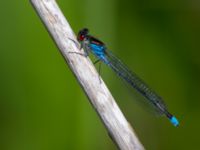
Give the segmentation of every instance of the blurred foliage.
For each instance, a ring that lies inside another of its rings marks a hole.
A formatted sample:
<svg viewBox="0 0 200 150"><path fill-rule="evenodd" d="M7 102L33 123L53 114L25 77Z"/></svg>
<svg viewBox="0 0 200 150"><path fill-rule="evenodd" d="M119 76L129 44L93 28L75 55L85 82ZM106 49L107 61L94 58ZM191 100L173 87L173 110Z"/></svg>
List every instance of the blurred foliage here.
<svg viewBox="0 0 200 150"><path fill-rule="evenodd" d="M176 128L171 125L166 118L157 118L151 115L133 101L134 97L127 92L123 85L109 68L103 67L102 73L105 80L128 120L134 127L140 139L147 149L152 150L198 149L200 119L199 121L200 110L199 106L200 102L200 41L200 5L199 1L193 0L185 0L181 1L175 0L157 1L159 0L144 1L134 0L85 0L81 1L75 0L57 0L60 6L75 32L84 27L88 27L93 35L95 35L104 41L111 50L117 55L134 71L164 98L170 109L180 120L180 127ZM28 1L0 1L0 16L1 20L0 29L0 70L0 149L5 150L52 150L56 149L63 150L75 150L84 149L89 150L116 149L101 122L57 49L37 15Z"/></svg>

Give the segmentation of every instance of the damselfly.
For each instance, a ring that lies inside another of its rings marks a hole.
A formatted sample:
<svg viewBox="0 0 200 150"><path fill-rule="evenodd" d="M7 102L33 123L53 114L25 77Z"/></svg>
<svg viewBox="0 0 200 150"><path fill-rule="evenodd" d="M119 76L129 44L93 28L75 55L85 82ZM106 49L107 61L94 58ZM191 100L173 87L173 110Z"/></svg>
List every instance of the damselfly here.
<svg viewBox="0 0 200 150"><path fill-rule="evenodd" d="M159 96L145 83L133 72L129 70L127 66L125 65L115 56L106 48L105 44L96 38L90 35L89 34L89 30L85 28L81 30L80 30L78 34L77 38L81 45L81 48L83 48L85 53L84 55L87 56L91 52L96 56L97 60L96 62L101 61L105 63L108 66L120 77L129 84L132 88L136 89L139 93L145 97L146 101L150 103L152 107L153 108L162 115L165 115L175 127L179 125L179 123L175 116L174 116L170 113L169 112L161 97Z"/></svg>

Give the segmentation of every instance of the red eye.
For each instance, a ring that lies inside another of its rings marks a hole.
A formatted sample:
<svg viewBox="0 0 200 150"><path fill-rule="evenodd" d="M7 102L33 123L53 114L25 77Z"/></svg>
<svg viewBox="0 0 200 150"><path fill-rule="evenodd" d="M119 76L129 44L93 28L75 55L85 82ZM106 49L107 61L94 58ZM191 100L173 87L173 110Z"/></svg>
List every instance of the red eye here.
<svg viewBox="0 0 200 150"><path fill-rule="evenodd" d="M84 35L80 35L79 38L80 41L84 40Z"/></svg>

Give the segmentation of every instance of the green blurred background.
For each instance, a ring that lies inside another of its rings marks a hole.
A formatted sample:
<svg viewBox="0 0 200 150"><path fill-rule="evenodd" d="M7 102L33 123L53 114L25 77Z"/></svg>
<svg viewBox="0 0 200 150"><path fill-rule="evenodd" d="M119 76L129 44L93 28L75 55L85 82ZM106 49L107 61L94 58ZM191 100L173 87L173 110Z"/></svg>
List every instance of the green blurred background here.
<svg viewBox="0 0 200 150"><path fill-rule="evenodd" d="M200 2L197 0L167 0L163 1L155 0L148 1L132 0L56 0L64 13L73 29L77 33L82 27L88 27L93 35L98 37L134 71L164 98L169 107L170 111L175 114L180 121L180 126L177 128L173 127L165 117L159 118L152 115L136 104L133 99L142 97L134 93L130 95L126 88L108 67L103 66L102 75L105 81L128 120L133 126L141 141L148 150L153 150L198 149L199 145L200 109L200 22ZM112 150L116 149L95 111L93 109L72 73L69 69L43 25L28 1L0 0L0 102L0 150L77 150L81 149L90 150Z"/></svg>

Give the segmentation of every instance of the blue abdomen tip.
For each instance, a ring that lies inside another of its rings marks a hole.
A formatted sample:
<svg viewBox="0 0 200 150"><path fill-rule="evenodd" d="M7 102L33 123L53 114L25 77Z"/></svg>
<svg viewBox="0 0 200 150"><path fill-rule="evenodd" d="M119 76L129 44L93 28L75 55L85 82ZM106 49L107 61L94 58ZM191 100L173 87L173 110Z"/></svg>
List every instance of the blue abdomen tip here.
<svg viewBox="0 0 200 150"><path fill-rule="evenodd" d="M179 125L179 121L177 120L175 116L172 116L170 120L170 121L173 125L177 127Z"/></svg>

